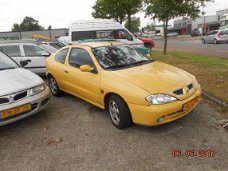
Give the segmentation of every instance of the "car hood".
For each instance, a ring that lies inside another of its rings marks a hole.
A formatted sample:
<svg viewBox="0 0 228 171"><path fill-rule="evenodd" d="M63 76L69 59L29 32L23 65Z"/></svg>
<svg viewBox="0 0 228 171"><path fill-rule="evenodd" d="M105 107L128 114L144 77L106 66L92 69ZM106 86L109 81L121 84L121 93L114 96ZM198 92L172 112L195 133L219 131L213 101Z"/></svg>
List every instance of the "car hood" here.
<svg viewBox="0 0 228 171"><path fill-rule="evenodd" d="M175 96L173 93L175 90L186 87L194 81L194 77L192 76L188 73L182 70L167 64L155 61L149 64L147 64L130 68L116 71L113 71L113 73L122 78L140 87L152 94L161 93L169 94Z"/></svg>
<svg viewBox="0 0 228 171"><path fill-rule="evenodd" d="M2 96L14 93L20 91L28 89L41 84L43 83L43 81L40 77L33 73L29 71L22 68L18 68L16 69L4 70L0 71L0 96Z"/></svg>

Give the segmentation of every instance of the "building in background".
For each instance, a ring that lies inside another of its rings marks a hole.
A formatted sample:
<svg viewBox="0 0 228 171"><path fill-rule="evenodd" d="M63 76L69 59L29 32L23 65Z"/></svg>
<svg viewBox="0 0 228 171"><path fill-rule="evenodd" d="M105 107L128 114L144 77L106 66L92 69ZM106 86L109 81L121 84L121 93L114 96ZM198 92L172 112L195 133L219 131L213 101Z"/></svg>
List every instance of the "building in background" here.
<svg viewBox="0 0 228 171"><path fill-rule="evenodd" d="M60 37L68 35L68 29L64 28L59 28L61 29L53 29L47 30L49 29L38 31L31 31L15 32L0 32L0 40L13 40L26 39L30 39L34 36L32 35L40 35L45 37L49 37L51 40L55 40Z"/></svg>
<svg viewBox="0 0 228 171"><path fill-rule="evenodd" d="M193 33L194 32L198 32L201 34L205 34L210 31L213 30L219 30L220 26L220 21L221 17L225 14L228 13L228 9L224 9L226 10L221 10L216 12L216 15L204 16L199 17L194 20L190 18L186 18L178 19L174 20L173 28L169 29L170 30L174 30L180 34L181 35L188 35Z"/></svg>

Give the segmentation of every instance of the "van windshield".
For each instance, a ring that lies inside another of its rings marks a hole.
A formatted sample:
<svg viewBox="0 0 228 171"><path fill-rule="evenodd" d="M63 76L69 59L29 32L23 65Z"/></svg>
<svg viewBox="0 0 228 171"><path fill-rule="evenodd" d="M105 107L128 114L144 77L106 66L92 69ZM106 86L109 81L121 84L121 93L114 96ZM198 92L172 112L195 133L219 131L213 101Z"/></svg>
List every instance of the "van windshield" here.
<svg viewBox="0 0 228 171"><path fill-rule="evenodd" d="M17 63L12 60L12 59L1 52L0 53L0 70L13 69L20 67L16 64Z"/></svg>
<svg viewBox="0 0 228 171"><path fill-rule="evenodd" d="M97 60L103 69L117 69L130 67L151 63L153 60L144 56L143 56L136 51L133 47L126 45L119 45L115 46L111 45L113 46L106 46L95 48L92 49L93 52Z"/></svg>

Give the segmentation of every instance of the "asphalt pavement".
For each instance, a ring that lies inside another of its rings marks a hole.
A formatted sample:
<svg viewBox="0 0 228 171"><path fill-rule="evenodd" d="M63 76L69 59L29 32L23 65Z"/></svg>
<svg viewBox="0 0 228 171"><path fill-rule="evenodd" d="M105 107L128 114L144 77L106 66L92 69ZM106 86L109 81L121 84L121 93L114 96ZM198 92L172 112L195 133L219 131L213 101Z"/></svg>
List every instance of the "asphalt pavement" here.
<svg viewBox="0 0 228 171"><path fill-rule="evenodd" d="M224 44L202 44L202 42L200 39L200 38L177 38L170 38L172 39L168 39L168 50L173 51L180 51L196 53L201 54L218 56L219 57L227 57L228 59L228 43ZM164 39L156 39L155 42L155 50L163 48L164 43Z"/></svg>
<svg viewBox="0 0 228 171"><path fill-rule="evenodd" d="M189 115L172 123L156 127L147 127L136 125L130 128L121 131L112 126L109 116L106 112L84 101L69 95L65 95L59 98L53 97L49 106L46 110L31 117L0 128L0 171L59 171L84 170L105 171L110 170L117 171L126 170L149 171L153 170L166 171L201 171L205 170L210 171L228 171L228 131L221 126L227 121L209 105L203 102Z"/></svg>

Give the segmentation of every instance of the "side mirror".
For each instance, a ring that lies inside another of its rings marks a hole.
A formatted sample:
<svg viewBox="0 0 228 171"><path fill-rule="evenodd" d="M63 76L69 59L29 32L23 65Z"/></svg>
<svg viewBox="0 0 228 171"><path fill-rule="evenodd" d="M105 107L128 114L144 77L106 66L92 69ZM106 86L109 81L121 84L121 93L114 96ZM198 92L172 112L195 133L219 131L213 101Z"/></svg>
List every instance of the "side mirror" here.
<svg viewBox="0 0 228 171"><path fill-rule="evenodd" d="M94 68L88 65L81 65L80 67L80 71L85 72L91 72L95 69Z"/></svg>
<svg viewBox="0 0 228 171"><path fill-rule="evenodd" d="M30 61L31 63L31 60L24 60L20 61L21 68L22 67L26 66Z"/></svg>
<svg viewBox="0 0 228 171"><path fill-rule="evenodd" d="M41 56L47 57L51 55L51 54L45 51L44 50L41 54Z"/></svg>

